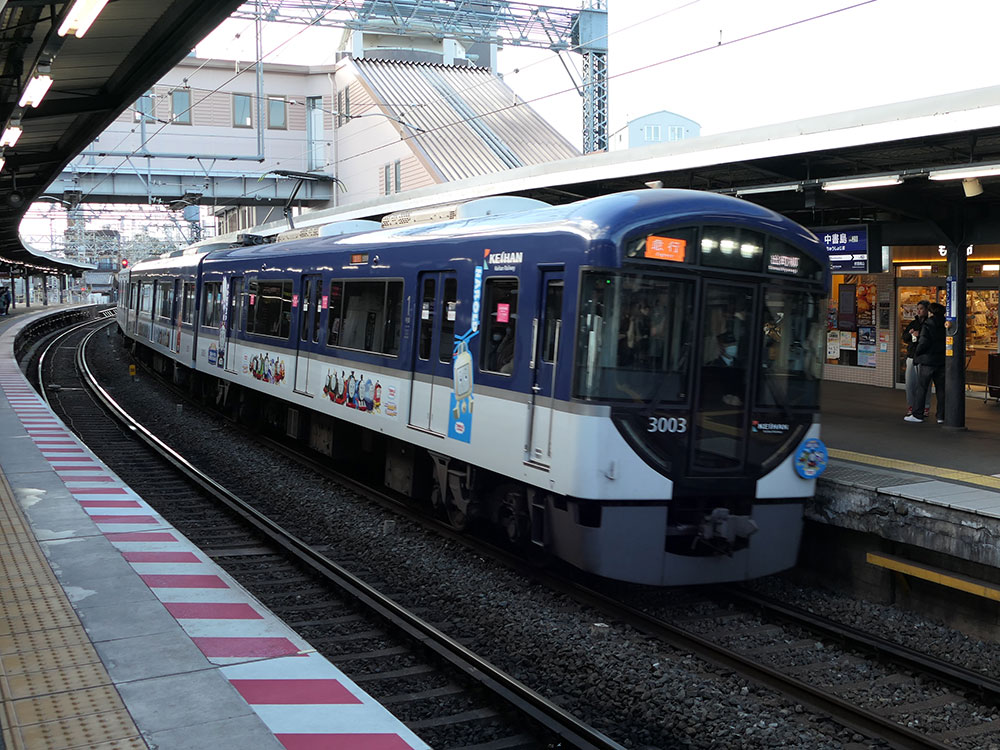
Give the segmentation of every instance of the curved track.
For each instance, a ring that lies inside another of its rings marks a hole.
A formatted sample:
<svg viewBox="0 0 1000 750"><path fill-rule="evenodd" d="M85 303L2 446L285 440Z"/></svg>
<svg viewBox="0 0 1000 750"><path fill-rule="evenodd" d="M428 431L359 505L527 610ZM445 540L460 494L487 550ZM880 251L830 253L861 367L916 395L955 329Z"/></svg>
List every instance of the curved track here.
<svg viewBox="0 0 1000 750"><path fill-rule="evenodd" d="M532 748L559 745L563 747L617 749L622 747L485 661L407 609L400 606L221 486L155 437L151 430L131 419L95 381L84 359L85 338L96 334L79 327L54 337L40 354L39 377L42 392L58 416L147 501L287 622L391 709L405 715L406 724L437 749L489 743L494 748Z"/></svg>

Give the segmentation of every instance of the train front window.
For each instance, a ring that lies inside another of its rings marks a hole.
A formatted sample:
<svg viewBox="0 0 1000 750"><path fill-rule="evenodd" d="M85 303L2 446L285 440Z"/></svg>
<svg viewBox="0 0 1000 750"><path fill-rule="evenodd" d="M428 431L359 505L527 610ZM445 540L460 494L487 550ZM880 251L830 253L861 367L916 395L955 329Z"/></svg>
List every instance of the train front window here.
<svg viewBox="0 0 1000 750"><path fill-rule="evenodd" d="M694 296L694 282L635 273L591 273L583 275L576 361L574 397L591 400L610 400L640 403L678 403L686 400L692 341L691 333L697 322L691 319Z"/></svg>
<svg viewBox="0 0 1000 750"><path fill-rule="evenodd" d="M820 377L825 351L825 333L821 323L821 299L818 295L778 288L769 288L764 295L763 342L761 368L762 376L759 381L757 399L758 406L814 408L818 406Z"/></svg>

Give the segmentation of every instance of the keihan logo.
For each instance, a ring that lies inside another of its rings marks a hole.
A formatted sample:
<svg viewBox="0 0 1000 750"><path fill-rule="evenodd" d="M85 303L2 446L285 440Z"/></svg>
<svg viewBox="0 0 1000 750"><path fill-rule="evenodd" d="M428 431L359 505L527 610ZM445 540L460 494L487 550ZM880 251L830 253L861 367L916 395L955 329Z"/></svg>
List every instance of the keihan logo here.
<svg viewBox="0 0 1000 750"><path fill-rule="evenodd" d="M523 252L494 252L487 250L485 259L487 266L492 266L504 264L518 264L522 263L523 257Z"/></svg>

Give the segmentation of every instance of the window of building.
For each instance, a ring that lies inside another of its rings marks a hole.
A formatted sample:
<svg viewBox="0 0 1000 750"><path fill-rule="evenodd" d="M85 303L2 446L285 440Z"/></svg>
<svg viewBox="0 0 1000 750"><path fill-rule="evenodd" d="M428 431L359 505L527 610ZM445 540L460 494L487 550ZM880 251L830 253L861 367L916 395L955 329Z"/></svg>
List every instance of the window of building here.
<svg viewBox="0 0 1000 750"><path fill-rule="evenodd" d="M202 326L216 328L220 325L221 319L221 282L208 282L204 284L203 293L203 301Z"/></svg>
<svg viewBox="0 0 1000 750"><path fill-rule="evenodd" d="M149 90L136 101L134 109L134 122L144 121L148 122L153 120L152 99L152 93Z"/></svg>
<svg viewBox="0 0 1000 750"><path fill-rule="evenodd" d="M383 166L383 181L384 195L389 195L393 193L397 193L401 191L401 159L394 162Z"/></svg>
<svg viewBox="0 0 1000 750"><path fill-rule="evenodd" d="M676 141L684 139L684 130L683 126L674 125L672 126L668 126L668 132L667 136L668 141Z"/></svg>
<svg viewBox="0 0 1000 750"><path fill-rule="evenodd" d="M268 107L267 112L268 120L267 127L270 129L287 129L287 103L283 97L269 97L267 101Z"/></svg>
<svg viewBox="0 0 1000 750"><path fill-rule="evenodd" d="M344 125L351 119L350 104L350 88L348 87L338 92L337 96L336 123L337 127Z"/></svg>
<svg viewBox="0 0 1000 750"><path fill-rule="evenodd" d="M251 279L247 285L247 314L246 331L250 333L287 339L290 334L292 291L293 285L291 280L265 280Z"/></svg>
<svg viewBox="0 0 1000 750"><path fill-rule="evenodd" d="M171 121L176 124L188 125L192 125L192 115L191 92L188 90L176 90L170 93L171 101Z"/></svg>
<svg viewBox="0 0 1000 750"><path fill-rule="evenodd" d="M192 282L185 282L183 292L182 322L186 324L191 324L194 320L195 296L195 284Z"/></svg>
<svg viewBox="0 0 1000 750"><path fill-rule="evenodd" d="M398 355L401 331L403 288L403 281L344 281L336 280L331 283L329 299L329 322L328 345L382 354Z"/></svg>
<svg viewBox="0 0 1000 750"><path fill-rule="evenodd" d="M647 125L643 127L643 137L646 142L660 142L662 139L661 125Z"/></svg>
<svg viewBox="0 0 1000 750"><path fill-rule="evenodd" d="M518 300L518 280L514 278L490 278L485 282L483 316L483 340L486 345L482 347L480 369L484 371L505 374L512 373L514 364Z"/></svg>
<svg viewBox="0 0 1000 750"><path fill-rule="evenodd" d="M242 94L234 93L232 97L233 127L242 128L248 128L253 126L252 120L251 109L252 97L248 94Z"/></svg>

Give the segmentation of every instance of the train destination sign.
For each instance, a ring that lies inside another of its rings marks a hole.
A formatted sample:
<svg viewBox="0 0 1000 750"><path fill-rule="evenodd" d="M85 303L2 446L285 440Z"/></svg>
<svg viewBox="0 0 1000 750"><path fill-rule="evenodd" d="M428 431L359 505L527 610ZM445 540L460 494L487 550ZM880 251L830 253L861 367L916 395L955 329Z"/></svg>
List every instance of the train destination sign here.
<svg viewBox="0 0 1000 750"><path fill-rule="evenodd" d="M830 262L830 272L834 274L847 274L868 273L869 266L868 227L864 225L818 228L815 232L826 247Z"/></svg>

